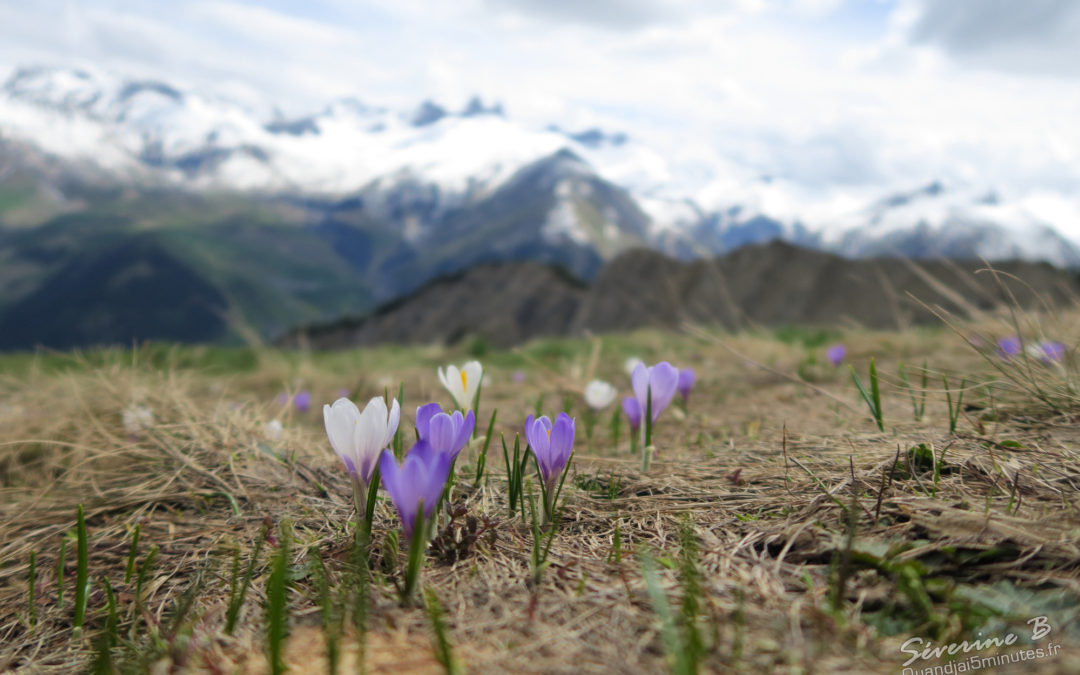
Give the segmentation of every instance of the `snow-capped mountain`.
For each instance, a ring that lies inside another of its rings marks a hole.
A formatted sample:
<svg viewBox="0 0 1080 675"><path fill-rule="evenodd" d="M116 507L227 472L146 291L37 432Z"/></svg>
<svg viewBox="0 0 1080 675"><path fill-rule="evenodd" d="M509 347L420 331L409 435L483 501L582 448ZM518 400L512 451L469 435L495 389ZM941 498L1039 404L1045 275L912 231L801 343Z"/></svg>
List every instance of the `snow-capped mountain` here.
<svg viewBox="0 0 1080 675"><path fill-rule="evenodd" d="M708 255L775 238L858 256L875 255L1021 257L1071 266L1080 264L1080 249L1020 202L1010 202L984 188L937 183L912 191L898 190L861 208L801 209L782 182L720 157L710 167L689 169L627 132L600 129L568 130L550 124L536 129L508 117L501 107L475 98L456 112L427 100L411 110L392 110L351 99L341 100L307 116L266 118L236 103L183 90L163 81L130 81L109 74L62 68L21 68L0 87L0 141L20 143L86 171L90 168L121 184L202 192L238 191L254 195L312 199L324 205L344 201L362 205L365 219L379 221L415 247L468 221L487 234L482 243L493 256L514 248L498 237L517 238L506 227L524 227L542 245L584 247L603 260L632 245L648 245L682 257ZM545 182L536 167L557 167L561 179ZM523 202L534 205L525 216L514 208ZM523 196L531 190L545 195L533 201ZM491 223L504 223L503 232L493 233ZM509 190L518 201L496 198ZM593 262L575 270L587 273ZM522 179L535 180L524 190Z"/></svg>

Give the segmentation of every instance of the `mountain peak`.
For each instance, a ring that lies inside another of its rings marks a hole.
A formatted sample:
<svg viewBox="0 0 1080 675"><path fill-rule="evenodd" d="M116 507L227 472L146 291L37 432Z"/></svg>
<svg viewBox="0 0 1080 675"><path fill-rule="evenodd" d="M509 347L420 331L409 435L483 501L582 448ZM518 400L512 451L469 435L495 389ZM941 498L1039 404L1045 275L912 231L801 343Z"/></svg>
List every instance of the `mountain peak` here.
<svg viewBox="0 0 1080 675"><path fill-rule="evenodd" d="M486 107L479 96L474 95L467 104L460 114L461 117L471 117L483 115L494 115L504 117L504 110L501 103L493 103L490 107Z"/></svg>
<svg viewBox="0 0 1080 675"><path fill-rule="evenodd" d="M428 126L437 122L448 115L447 111L441 106L429 100L424 100L413 114L411 120L411 124L416 127Z"/></svg>

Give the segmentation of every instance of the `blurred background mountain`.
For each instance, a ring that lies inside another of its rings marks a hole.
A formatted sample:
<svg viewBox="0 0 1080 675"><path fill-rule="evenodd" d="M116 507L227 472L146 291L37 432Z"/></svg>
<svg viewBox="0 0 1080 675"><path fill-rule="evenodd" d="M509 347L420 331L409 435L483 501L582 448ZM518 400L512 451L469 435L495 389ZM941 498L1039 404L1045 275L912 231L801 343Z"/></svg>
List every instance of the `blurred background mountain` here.
<svg viewBox="0 0 1080 675"><path fill-rule="evenodd" d="M448 97L413 102L361 67L346 88L397 103L383 104L340 94L342 72L314 47L326 39L369 63L373 47L359 39L372 30L352 14L338 27L298 6L273 8L230 3L179 4L173 31L191 31L209 21L219 28L201 46L248 57L220 63L217 78L194 56L166 61L149 41L171 12L154 4L104 12L95 2L57 8L70 29L46 36L46 10L7 8L1 59L12 63L0 89L0 349L74 346L144 340L217 341L288 336L296 326L387 314L438 280L484 278L490 271L460 276L472 267L527 262L554 268L515 267L525 280L543 274L568 283L555 296L571 298L628 251L647 249L677 261L705 260L775 240L854 259L875 257L1046 262L1068 270L1080 265L1076 156L1080 134L1067 111L1080 109L1069 67L1051 68L1074 47L1050 38L1080 14L1054 4L1023 15L1042 19L1015 26L1016 7L999 3L989 20L933 2L734 4L730 7L645 3L591 16L567 5L473 8L426 19L405 7L365 4L375 17L396 16L398 30L432 21L492 21L519 35L597 38L580 68L609 76L588 101L567 90L577 67L552 51L540 75L469 52L463 42L448 62L433 43L418 52L453 73L453 86L418 76L407 91L443 92ZM826 260L835 280L854 279L841 259L807 252L791 265L775 268L776 249L753 247L760 257L723 283L751 288L737 304L745 316L758 316L753 297L803 284L793 271ZM765 321L880 321L866 311L820 312L836 293L857 292L840 281ZM717 68L683 81L703 106L672 110L638 88L684 77L688 62ZM752 74L736 58L708 61L733 25L757 29ZM649 266L656 287L670 286L682 267ZM508 272L490 278L494 291L531 286ZM1034 273L1052 294L1071 284L1071 276ZM793 72L809 69L821 91L811 99ZM563 311L566 330L599 329L574 312ZM278 55L264 45L278 32L297 41ZM483 60L487 79L468 77L470 59ZM534 55L506 42L498 52L531 60ZM325 103L311 104L313 83L324 82ZM780 55L765 51L777 35L789 41ZM787 61L791 50L814 56L812 64ZM1043 105L1047 90L1058 91L1052 111ZM415 72L407 58L385 67ZM881 88L845 84L854 75ZM888 271L901 296L908 283ZM503 307L535 312L519 299ZM716 27L717 37L701 37L702 26ZM594 287L590 304L608 302ZM991 45L1012 44L1009 58ZM407 323L388 334L405 338Z"/></svg>

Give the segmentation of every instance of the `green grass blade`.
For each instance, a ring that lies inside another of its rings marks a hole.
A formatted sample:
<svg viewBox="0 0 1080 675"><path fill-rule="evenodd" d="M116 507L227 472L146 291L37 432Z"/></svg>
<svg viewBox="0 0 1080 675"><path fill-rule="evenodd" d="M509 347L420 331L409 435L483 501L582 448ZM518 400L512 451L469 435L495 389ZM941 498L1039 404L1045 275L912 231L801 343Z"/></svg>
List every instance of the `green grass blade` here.
<svg viewBox="0 0 1080 675"><path fill-rule="evenodd" d="M666 594L660 586L654 562L651 556L643 553L640 557L643 576L651 604L661 623L660 630L662 642L669 659L672 671L676 675L693 675L696 671L688 658L688 654L679 635L674 615L672 613Z"/></svg>
<svg viewBox="0 0 1080 675"><path fill-rule="evenodd" d="M271 574L266 588L267 602L266 608L267 620L267 641L271 670L274 675L279 675L285 672L284 652L288 629L288 608L287 597L289 554L288 534L283 529L280 544L273 560Z"/></svg>
<svg viewBox="0 0 1080 675"><path fill-rule="evenodd" d="M124 579L125 584L129 583L134 573L136 560L137 551L140 534L141 525L136 525L129 550Z"/></svg>
<svg viewBox="0 0 1080 675"><path fill-rule="evenodd" d="M229 606L227 611L225 631L227 635L232 635L235 629L240 610L244 603L254 575L255 567L265 539L266 532L264 530L257 540L255 549L249 561L243 577L238 588L235 573L238 569L238 565L234 567L234 576L232 580ZM239 551L237 551L237 563L239 558Z"/></svg>
<svg viewBox="0 0 1080 675"><path fill-rule="evenodd" d="M848 365L854 383L859 393L869 409L871 415L878 427L880 431L885 431L882 423L880 413L875 402L875 397L879 402L879 396L877 397L868 392L852 365ZM871 372L872 376L877 374L872 368ZM872 383L872 389L876 385Z"/></svg>
<svg viewBox="0 0 1080 675"><path fill-rule="evenodd" d="M486 464L487 454L497 414L497 408L492 413L486 433L484 442L480 453L477 460L477 468L474 480L475 484L479 484L483 477Z"/></svg>
<svg viewBox="0 0 1080 675"><path fill-rule="evenodd" d="M74 615L73 622L73 627L76 638L80 637L85 618L88 594L88 540L83 507L80 503L77 510L77 562Z"/></svg>
<svg viewBox="0 0 1080 675"><path fill-rule="evenodd" d="M871 392L873 403L873 409L875 412L875 417L879 430L884 431L883 418L883 414L880 395L879 380L876 368L875 360L872 356L870 360L869 372L870 374Z"/></svg>
<svg viewBox="0 0 1080 675"><path fill-rule="evenodd" d="M432 625L435 641L435 651L437 659L447 675L456 675L461 672L453 653L452 645L448 636L448 631L444 617L444 611L435 591L429 587L425 587L423 593L427 613Z"/></svg>

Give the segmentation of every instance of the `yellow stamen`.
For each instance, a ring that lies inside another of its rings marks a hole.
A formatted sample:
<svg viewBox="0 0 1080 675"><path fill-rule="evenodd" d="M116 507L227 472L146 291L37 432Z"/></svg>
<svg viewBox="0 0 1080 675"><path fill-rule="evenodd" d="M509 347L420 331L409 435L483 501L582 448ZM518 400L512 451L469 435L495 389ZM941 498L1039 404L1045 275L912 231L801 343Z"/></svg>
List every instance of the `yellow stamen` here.
<svg viewBox="0 0 1080 675"><path fill-rule="evenodd" d="M468 387L467 386L467 375L465 371L461 369L460 376L462 384L463 391L467 391Z"/></svg>
<svg viewBox="0 0 1080 675"><path fill-rule="evenodd" d="M546 432L549 439L551 434L551 429L547 429Z"/></svg>

